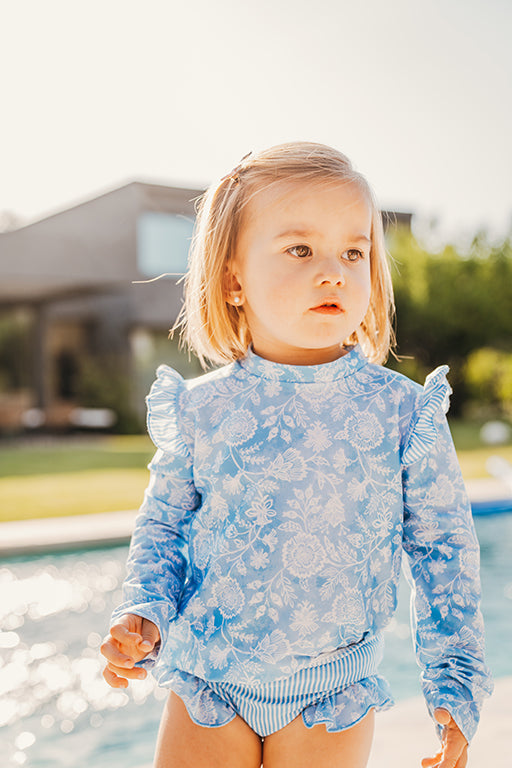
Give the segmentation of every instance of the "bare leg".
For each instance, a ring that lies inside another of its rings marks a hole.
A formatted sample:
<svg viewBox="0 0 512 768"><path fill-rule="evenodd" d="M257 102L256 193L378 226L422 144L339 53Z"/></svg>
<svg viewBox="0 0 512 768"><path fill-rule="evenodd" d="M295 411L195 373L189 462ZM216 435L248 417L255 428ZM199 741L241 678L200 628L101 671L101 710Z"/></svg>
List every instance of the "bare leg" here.
<svg viewBox="0 0 512 768"><path fill-rule="evenodd" d="M370 754L374 728L374 713L372 709L359 723L344 731L336 733L329 733L324 725L315 725L310 729L305 727L301 714L285 727L265 738L263 754L263 764L264 768L325 768L365 768Z"/></svg>
<svg viewBox="0 0 512 768"><path fill-rule="evenodd" d="M154 768L260 768L262 755L262 739L238 716L227 725L215 728L201 727L192 721L183 702L175 693L171 692L162 716L157 741L154 764Z"/></svg>

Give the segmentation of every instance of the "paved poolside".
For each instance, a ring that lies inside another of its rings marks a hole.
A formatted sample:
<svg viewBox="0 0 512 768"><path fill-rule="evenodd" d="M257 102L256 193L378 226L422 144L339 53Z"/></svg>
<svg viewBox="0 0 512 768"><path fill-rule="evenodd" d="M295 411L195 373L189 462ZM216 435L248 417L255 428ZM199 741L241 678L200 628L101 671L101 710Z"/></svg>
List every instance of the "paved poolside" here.
<svg viewBox="0 0 512 768"><path fill-rule="evenodd" d="M65 517L55 517L21 521L0 523L0 558L19 555L37 554L74 549L125 544L129 542L137 512L132 510Z"/></svg>
<svg viewBox="0 0 512 768"><path fill-rule="evenodd" d="M422 758L434 756L437 749L438 743L433 724L427 712L423 699L419 697L400 702L389 711L379 714L376 719L375 739L368 768L419 768ZM472 742L469 753L468 768L509 768L512 764L512 676L495 680L495 690L491 698L486 701L483 708L479 728Z"/></svg>

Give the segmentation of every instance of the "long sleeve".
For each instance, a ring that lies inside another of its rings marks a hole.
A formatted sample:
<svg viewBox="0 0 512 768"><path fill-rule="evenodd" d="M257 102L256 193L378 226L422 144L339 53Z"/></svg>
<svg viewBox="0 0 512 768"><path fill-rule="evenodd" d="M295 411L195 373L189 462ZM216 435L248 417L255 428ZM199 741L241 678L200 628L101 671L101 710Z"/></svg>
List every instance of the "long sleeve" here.
<svg viewBox="0 0 512 768"><path fill-rule="evenodd" d="M123 585L123 601L113 614L113 620L126 613L133 613L153 621L159 628L162 644L166 641L170 623L176 614L179 600L188 572L187 542L189 524L200 499L193 482L191 454L181 433L179 419L180 397L183 393L183 380L172 369L162 366L159 370L159 376L148 397L148 430L158 449L150 465L150 481L134 528L127 564L127 575Z"/></svg>
<svg viewBox="0 0 512 768"><path fill-rule="evenodd" d="M450 389L445 377L446 366L434 372L427 380L416 421L403 455L404 521L403 545L410 569L408 576L413 590L411 608L417 661L422 670L422 687L431 715L437 706L448 709L469 743L475 733L483 699L493 691L490 674L484 660L484 632L480 604L479 549L470 507L445 415Z"/></svg>

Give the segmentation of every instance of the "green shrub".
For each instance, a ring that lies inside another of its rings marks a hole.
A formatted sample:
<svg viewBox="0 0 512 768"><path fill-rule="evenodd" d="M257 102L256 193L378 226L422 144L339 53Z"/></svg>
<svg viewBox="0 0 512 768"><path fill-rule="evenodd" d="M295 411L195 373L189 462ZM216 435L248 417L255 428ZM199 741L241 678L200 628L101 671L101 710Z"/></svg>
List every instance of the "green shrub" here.
<svg viewBox="0 0 512 768"><path fill-rule="evenodd" d="M497 412L507 415L512 415L512 353L488 347L475 350L468 356L464 371L465 379L468 392L471 399L478 402L495 408Z"/></svg>
<svg viewBox="0 0 512 768"><path fill-rule="evenodd" d="M120 361L112 359L85 357L81 361L77 385L77 399L82 407L91 408L104 408L112 410L116 415L117 419L112 430L118 433L125 434L139 433L143 430L143 426L132 404L131 378L127 375L125 368Z"/></svg>

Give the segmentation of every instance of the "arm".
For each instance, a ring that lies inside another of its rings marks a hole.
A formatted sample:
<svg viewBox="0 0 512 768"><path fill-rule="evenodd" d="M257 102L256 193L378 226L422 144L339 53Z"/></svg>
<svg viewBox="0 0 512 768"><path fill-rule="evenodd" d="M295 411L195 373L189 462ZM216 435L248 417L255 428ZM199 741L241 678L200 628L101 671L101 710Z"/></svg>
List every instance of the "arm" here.
<svg viewBox="0 0 512 768"><path fill-rule="evenodd" d="M187 395L182 377L166 365L158 368L158 377L147 398L148 412L148 431L158 449L149 466L150 480L140 512L136 520L127 563L127 574L123 587L123 602L113 613L113 625L125 614L134 614L151 622L157 627L161 644L165 643L170 623L176 614L180 597L188 572L188 529L194 512L200 504L200 497L194 485L191 452L185 440L186 429L182 417L184 399ZM145 660L136 663L145 664L154 662L155 652Z"/></svg>
<svg viewBox="0 0 512 768"><path fill-rule="evenodd" d="M469 503L443 408L439 407L430 416L430 436L421 456L421 439L408 441L416 450L405 451L403 476L404 510L403 548L407 555L410 572L408 577L413 591L411 609L417 660L422 670L422 687L431 716L438 709L445 709L453 719L456 730L438 720L438 732L452 743L458 730L468 743L475 732L483 699L493 690L489 671L484 662L483 622L480 610L479 549ZM421 432L423 428L419 416L415 430Z"/></svg>
<svg viewBox="0 0 512 768"><path fill-rule="evenodd" d="M175 617L181 592L187 575L187 545L189 524L200 498L196 491L191 478L191 458L159 450L150 464L150 480L140 512L136 520L127 562L127 575L123 585L123 602L113 613L112 618L114 625L121 616L128 613L137 615L151 621L158 627L161 643L165 642L170 622Z"/></svg>

